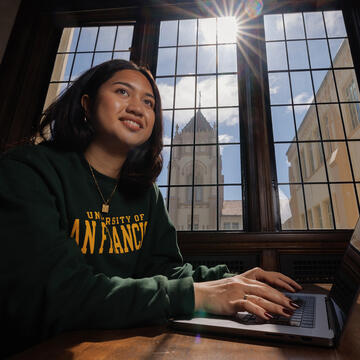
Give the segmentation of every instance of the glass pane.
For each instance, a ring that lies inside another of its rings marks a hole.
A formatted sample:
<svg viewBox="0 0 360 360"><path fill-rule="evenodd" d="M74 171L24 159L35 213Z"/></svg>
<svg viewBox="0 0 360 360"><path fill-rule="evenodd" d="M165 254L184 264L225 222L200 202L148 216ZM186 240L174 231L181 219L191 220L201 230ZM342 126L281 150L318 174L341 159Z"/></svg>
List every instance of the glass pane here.
<svg viewBox="0 0 360 360"><path fill-rule="evenodd" d="M296 123L296 127L299 140L320 140L320 135L319 135L317 119L316 109L314 105L308 106L310 105L305 105L301 106L294 106L295 115Z"/></svg>
<svg viewBox="0 0 360 360"><path fill-rule="evenodd" d="M216 126L215 128L216 120L216 109L204 109L196 111L196 134L195 143L216 143Z"/></svg>
<svg viewBox="0 0 360 360"><path fill-rule="evenodd" d="M218 48L218 71L219 73L226 72L236 72L237 70L237 63L236 44L230 44L226 45L219 45Z"/></svg>
<svg viewBox="0 0 360 360"><path fill-rule="evenodd" d="M309 67L308 54L306 45L305 41L288 41L287 44L288 49L289 65L290 69L308 69Z"/></svg>
<svg viewBox="0 0 360 360"><path fill-rule="evenodd" d="M328 71L324 70L324 71L312 71L313 77L314 85L316 96L316 100L318 103L327 102L338 102L336 91L335 84L332 71Z"/></svg>
<svg viewBox="0 0 360 360"><path fill-rule="evenodd" d="M121 59L128 60L129 62L130 58L130 51L122 51L120 52L114 52L113 57L113 59Z"/></svg>
<svg viewBox="0 0 360 360"><path fill-rule="evenodd" d="M321 142L309 142L307 143L300 143L299 146L300 155L302 172L304 182L326 182L326 174L324 164L324 157Z"/></svg>
<svg viewBox="0 0 360 360"><path fill-rule="evenodd" d="M81 52L82 51L94 51L94 48L97 34L98 30L98 27L88 27L86 28L82 28L81 31L77 51Z"/></svg>
<svg viewBox="0 0 360 360"><path fill-rule="evenodd" d="M166 187L159 187L159 189L162 195L164 202L164 203L167 208L167 202L168 188Z"/></svg>
<svg viewBox="0 0 360 360"><path fill-rule="evenodd" d="M176 110L174 113L174 133L173 144L193 144L194 140L194 110Z"/></svg>
<svg viewBox="0 0 360 360"><path fill-rule="evenodd" d="M194 107L195 99L195 77L191 76L192 77L178 77L176 80L176 86L175 107L178 108Z"/></svg>
<svg viewBox="0 0 360 360"><path fill-rule="evenodd" d="M172 123L173 112L171 111L163 111L163 125L164 129L163 138L163 142L166 146L167 145L171 143Z"/></svg>
<svg viewBox="0 0 360 360"><path fill-rule="evenodd" d="M80 28L76 27L78 28L73 28L73 32L71 40L70 50L68 51L73 52L76 50L77 42L78 44L78 39L80 31Z"/></svg>
<svg viewBox="0 0 360 360"><path fill-rule="evenodd" d="M242 193L241 186L218 186L219 196L219 230L229 230L230 227L232 231L237 229L242 231L243 227L243 214L242 197ZM234 225L238 223L238 226Z"/></svg>
<svg viewBox="0 0 360 360"><path fill-rule="evenodd" d="M179 45L195 45L196 43L196 37L197 23L196 19L190 19L188 20L180 20L179 29Z"/></svg>
<svg viewBox="0 0 360 360"><path fill-rule="evenodd" d="M335 218L336 224L336 228L341 229L353 229L355 226L359 216L358 208L353 184L330 184L331 192L334 205Z"/></svg>
<svg viewBox="0 0 360 360"><path fill-rule="evenodd" d="M216 145L207 146L199 145L195 147L195 170L194 168L195 173L194 182L196 185L203 184L217 184L216 171L216 162L212 161L216 158Z"/></svg>
<svg viewBox="0 0 360 360"><path fill-rule="evenodd" d="M216 47L214 46L199 46L198 51L198 55L197 72L200 74L211 73L215 73L216 71Z"/></svg>
<svg viewBox="0 0 360 360"><path fill-rule="evenodd" d="M188 74L194 74L195 72L196 49L196 47L181 47L177 49L179 50L178 51L177 74L183 75Z"/></svg>
<svg viewBox="0 0 360 360"><path fill-rule="evenodd" d="M112 51L114 46L115 35L116 31L116 26L103 26L99 28L99 33L97 42L96 47L96 51Z"/></svg>
<svg viewBox="0 0 360 360"><path fill-rule="evenodd" d="M193 230L216 230L217 226L217 220L216 222L217 212L217 190L215 186L204 186L200 187L194 187L194 195L193 226Z"/></svg>
<svg viewBox="0 0 360 360"><path fill-rule="evenodd" d="M157 76L168 75L174 75L175 73L175 66L176 48L160 48L158 53L157 72Z"/></svg>
<svg viewBox="0 0 360 360"><path fill-rule="evenodd" d="M350 152L351 161L354 173L355 181L360 181L360 155L359 157L360 151L360 142L358 141L350 141L352 142L348 142L348 144Z"/></svg>
<svg viewBox="0 0 360 360"><path fill-rule="evenodd" d="M168 109L173 107L174 87L174 78L157 78L156 81L161 96L161 100L163 109Z"/></svg>
<svg viewBox="0 0 360 360"><path fill-rule="evenodd" d="M284 14L284 18L286 37L288 39L304 39L305 37L303 20L302 15L301 13L291 13L287 14Z"/></svg>
<svg viewBox="0 0 360 360"><path fill-rule="evenodd" d="M296 143L288 144L275 144L275 152L277 175L278 183L299 182L300 178L299 163Z"/></svg>
<svg viewBox="0 0 360 360"><path fill-rule="evenodd" d="M289 83L289 78L287 73L268 73L269 80L270 100L272 105L277 104L291 104L290 88Z"/></svg>
<svg viewBox="0 0 360 360"><path fill-rule="evenodd" d="M110 52L107 52L103 53L95 53L94 55L93 66L95 66L109 60L111 60L112 56L112 53Z"/></svg>
<svg viewBox="0 0 360 360"><path fill-rule="evenodd" d="M310 74L310 72L306 71L301 71L297 72L290 72L291 79L292 89L293 100L294 104L309 103L313 102L313 92Z"/></svg>
<svg viewBox="0 0 360 360"><path fill-rule="evenodd" d="M302 186L300 185L280 185L278 188L279 192L278 196L279 196L280 211L282 230L299 230L306 229L306 222L304 214L304 200Z"/></svg>
<svg viewBox="0 0 360 360"><path fill-rule="evenodd" d="M277 70L286 70L288 69L287 62L285 46L285 42L269 42L271 43L266 43L266 48L268 71Z"/></svg>
<svg viewBox="0 0 360 360"><path fill-rule="evenodd" d="M203 44L215 44L216 42L216 18L209 18L205 19L199 19L198 43L198 44L202 45Z"/></svg>
<svg viewBox="0 0 360 360"><path fill-rule="evenodd" d="M220 43L232 43L236 42L236 35L238 27L235 17L220 17L219 19L218 17L217 28L218 32L217 37L218 35L217 42Z"/></svg>
<svg viewBox="0 0 360 360"><path fill-rule="evenodd" d="M48 89L47 94L44 105L43 109L45 110L62 92L67 86L67 83L50 83Z"/></svg>
<svg viewBox="0 0 360 360"><path fill-rule="evenodd" d="M192 185L193 181L193 146L173 146L172 152L171 167L171 176L170 185Z"/></svg>
<svg viewBox="0 0 360 360"><path fill-rule="evenodd" d="M82 53L77 53L75 59L74 64L71 76L71 80L74 80L86 70L87 70L91 67L92 55L94 54Z"/></svg>
<svg viewBox="0 0 360 360"><path fill-rule="evenodd" d="M58 52L65 52L74 51L74 50L70 50L71 45L73 49L74 49L77 41L77 37L79 32L79 28L64 28L63 31L58 50Z"/></svg>
<svg viewBox="0 0 360 360"><path fill-rule="evenodd" d="M329 42L330 50L334 68L343 67L354 67L350 50L348 39L330 39Z"/></svg>
<svg viewBox="0 0 360 360"><path fill-rule="evenodd" d="M68 81L69 79L71 69L73 61L74 55L75 54L58 54L56 57L52 75L51 77L51 81Z"/></svg>
<svg viewBox="0 0 360 360"><path fill-rule="evenodd" d="M218 137L220 138L217 140L221 143L234 142L240 142L239 129L239 112L238 108L219 108L218 111Z"/></svg>
<svg viewBox="0 0 360 360"><path fill-rule="evenodd" d="M163 167L161 172L156 182L159 185L167 185L168 183L168 178L170 154L170 148L171 147L165 146L162 151L163 161Z"/></svg>
<svg viewBox="0 0 360 360"><path fill-rule="evenodd" d="M273 128L273 133L274 141L291 141L295 140L295 134L293 114L292 108L287 106L272 106L271 109L272 124Z"/></svg>
<svg viewBox="0 0 360 360"><path fill-rule="evenodd" d="M174 21L161 21L160 26L159 46L176 46L177 40L177 31L178 21L176 20Z"/></svg>
<svg viewBox="0 0 360 360"><path fill-rule="evenodd" d="M198 77L197 78L197 92L198 90L197 105L199 107L212 107L216 106L216 76L200 76Z"/></svg>
<svg viewBox="0 0 360 360"><path fill-rule="evenodd" d="M265 40L267 41L278 40L284 40L284 32L282 16L281 14L276 14L278 15L264 15Z"/></svg>
<svg viewBox="0 0 360 360"><path fill-rule="evenodd" d="M324 12L325 21L327 32L328 37L345 37L347 36L344 22L343 16L341 11L328 11Z"/></svg>
<svg viewBox="0 0 360 360"><path fill-rule="evenodd" d="M237 75L218 75L218 102L219 100L218 106L238 106L238 84Z"/></svg>
<svg viewBox="0 0 360 360"><path fill-rule="evenodd" d="M341 104L342 113L345 125L345 127L346 133L348 138L352 139L356 139L360 138L360 103L352 103L350 104Z"/></svg>
<svg viewBox="0 0 360 360"><path fill-rule="evenodd" d="M329 180L331 182L348 181L352 181L352 178L349 161L348 154L345 142L331 142L333 141L325 143L328 146L324 146L327 161L327 165Z"/></svg>
<svg viewBox="0 0 360 360"><path fill-rule="evenodd" d="M344 139L344 133L338 104L327 104L325 105L318 105L318 110L320 121L322 136L323 140L340 139Z"/></svg>
<svg viewBox="0 0 360 360"><path fill-rule="evenodd" d="M304 15L306 31L307 38L324 38L326 37L323 19L322 12L306 12L308 13L304 13Z"/></svg>
<svg viewBox="0 0 360 360"><path fill-rule="evenodd" d="M328 45L326 40L309 40L308 43L310 58L311 67L314 68L328 68L331 66L329 52Z"/></svg>
<svg viewBox="0 0 360 360"><path fill-rule="evenodd" d="M232 183L241 183L241 168L240 149L240 145L219 145L219 152L219 183L225 184Z"/></svg>
<svg viewBox="0 0 360 360"><path fill-rule="evenodd" d="M330 198L328 189L328 185L324 184L319 184L313 185L307 184L309 185L304 185L306 203L307 211L307 217L308 221L309 229L319 229L330 228L331 222L332 217L328 207L322 205L328 203Z"/></svg>
<svg viewBox="0 0 360 360"><path fill-rule="evenodd" d="M117 36L115 44L115 50L129 50L129 47L130 49L132 43L133 33L134 26L119 26L118 29Z"/></svg>
<svg viewBox="0 0 360 360"><path fill-rule="evenodd" d="M192 187L170 187L169 192L169 199L170 197L169 206L169 215L175 227L178 231L185 230L191 230L191 216L192 194Z"/></svg>
<svg viewBox="0 0 360 360"><path fill-rule="evenodd" d="M359 95L359 91L355 72L353 68L348 70L335 70L335 77L338 90L340 99L340 101L360 101Z"/></svg>

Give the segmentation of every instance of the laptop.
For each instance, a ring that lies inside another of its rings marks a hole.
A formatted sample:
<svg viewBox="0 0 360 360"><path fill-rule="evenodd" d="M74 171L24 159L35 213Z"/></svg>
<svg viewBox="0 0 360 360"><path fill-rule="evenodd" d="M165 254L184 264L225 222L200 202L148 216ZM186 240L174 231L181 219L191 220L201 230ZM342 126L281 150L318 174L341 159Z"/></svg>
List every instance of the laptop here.
<svg viewBox="0 0 360 360"><path fill-rule="evenodd" d="M198 312L191 318L175 319L171 321L171 327L177 330L199 333L213 333L232 336L264 338L273 340L332 347L337 345L359 294L360 284L360 219L358 221L346 250L332 286L329 295L309 293L284 293L301 305L299 309L295 311L291 318L280 317L267 321L262 320L253 315L246 312L240 312L235 316L231 317L223 316L215 316Z"/></svg>

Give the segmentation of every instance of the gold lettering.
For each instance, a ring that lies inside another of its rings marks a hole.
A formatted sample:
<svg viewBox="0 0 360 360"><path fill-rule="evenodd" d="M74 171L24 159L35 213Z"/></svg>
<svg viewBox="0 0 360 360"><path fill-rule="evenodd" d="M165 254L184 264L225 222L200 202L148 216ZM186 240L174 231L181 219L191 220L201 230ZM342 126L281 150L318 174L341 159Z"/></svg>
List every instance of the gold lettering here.
<svg viewBox="0 0 360 360"><path fill-rule="evenodd" d="M129 224L130 222L131 216L126 216L126 218L128 222Z"/></svg>
<svg viewBox="0 0 360 360"><path fill-rule="evenodd" d="M122 235L123 235L124 249L126 253L130 251L129 250L127 246L127 243L130 247L132 252L133 251L134 251L133 241L131 231L131 227L128 223L128 225L126 225L127 229L127 231L124 225L121 225Z"/></svg>
<svg viewBox="0 0 360 360"><path fill-rule="evenodd" d="M103 221L102 223L101 221L102 229L102 238L101 245L99 250L99 254L102 254L103 253L104 241L106 240L106 236L105 232L106 230L106 226Z"/></svg>
<svg viewBox="0 0 360 360"><path fill-rule="evenodd" d="M76 243L79 245L79 219L75 219L74 222L70 237L73 238L75 236Z"/></svg>
<svg viewBox="0 0 360 360"><path fill-rule="evenodd" d="M111 219L108 217L105 218L106 224L106 225L110 225L110 223Z"/></svg>
<svg viewBox="0 0 360 360"><path fill-rule="evenodd" d="M91 223L92 225L92 229L91 231L90 222L87 220L85 220L86 231L85 234L84 242L81 250L83 254L86 254L87 250L87 245L89 241L90 243L90 253L93 254L94 250L95 241L95 237L96 221L92 221Z"/></svg>
<svg viewBox="0 0 360 360"><path fill-rule="evenodd" d="M115 253L118 255L120 250L120 253L124 253L124 251L121 244L117 231L115 226L113 226L113 237Z"/></svg>
<svg viewBox="0 0 360 360"><path fill-rule="evenodd" d="M139 220L139 215L134 215L134 218L137 223Z"/></svg>
<svg viewBox="0 0 360 360"><path fill-rule="evenodd" d="M142 244L141 238L139 243L138 244L136 235L135 230L136 227L138 233L139 231L139 227L137 223L133 223L131 227L132 227L132 231L135 247L136 250L139 250Z"/></svg>
<svg viewBox="0 0 360 360"><path fill-rule="evenodd" d="M100 212L95 212L95 218L96 220L101 219L101 217Z"/></svg>
<svg viewBox="0 0 360 360"><path fill-rule="evenodd" d="M88 219L93 219L93 212L89 211L87 212L86 212Z"/></svg>
<svg viewBox="0 0 360 360"><path fill-rule="evenodd" d="M120 216L122 217L119 217L123 225L124 221L124 216Z"/></svg>
<svg viewBox="0 0 360 360"><path fill-rule="evenodd" d="M141 221L143 221L144 215L145 214L140 214Z"/></svg>

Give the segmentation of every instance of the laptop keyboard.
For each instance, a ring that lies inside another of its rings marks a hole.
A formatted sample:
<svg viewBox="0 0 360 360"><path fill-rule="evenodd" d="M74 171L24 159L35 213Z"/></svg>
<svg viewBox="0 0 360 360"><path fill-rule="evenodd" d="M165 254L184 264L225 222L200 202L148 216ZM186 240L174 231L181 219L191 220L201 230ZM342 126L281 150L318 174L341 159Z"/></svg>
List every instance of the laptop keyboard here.
<svg viewBox="0 0 360 360"><path fill-rule="evenodd" d="M296 309L290 319L280 315L274 315L274 319L265 322L265 323L281 325L293 326L305 328L314 328L315 312L315 297L309 296L288 296L293 301L300 305L300 308ZM248 324L255 324L264 323L264 321L256 317L257 316L252 314L248 314L241 318L241 322L244 322Z"/></svg>

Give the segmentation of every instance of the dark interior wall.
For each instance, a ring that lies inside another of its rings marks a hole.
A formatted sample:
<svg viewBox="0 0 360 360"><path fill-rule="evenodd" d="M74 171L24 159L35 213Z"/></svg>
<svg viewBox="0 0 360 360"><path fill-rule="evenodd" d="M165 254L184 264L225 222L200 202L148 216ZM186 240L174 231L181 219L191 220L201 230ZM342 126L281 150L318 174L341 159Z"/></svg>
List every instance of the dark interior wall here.
<svg viewBox="0 0 360 360"><path fill-rule="evenodd" d="M2 62L3 56L5 52L6 48L15 20L21 1L22 0L1 0L0 5L0 63Z"/></svg>

